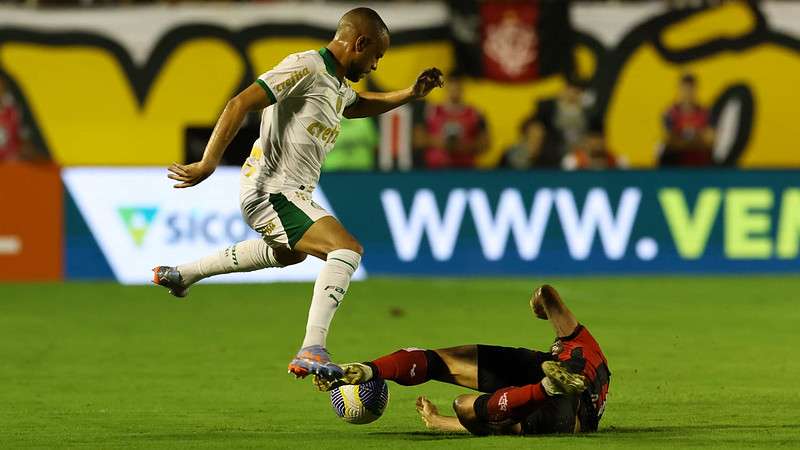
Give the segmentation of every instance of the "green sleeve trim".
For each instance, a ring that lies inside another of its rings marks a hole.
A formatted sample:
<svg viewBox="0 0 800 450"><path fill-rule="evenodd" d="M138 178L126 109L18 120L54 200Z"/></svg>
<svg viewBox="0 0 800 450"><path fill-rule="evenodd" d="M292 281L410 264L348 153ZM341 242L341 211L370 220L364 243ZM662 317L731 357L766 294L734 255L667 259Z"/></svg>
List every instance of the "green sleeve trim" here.
<svg viewBox="0 0 800 450"><path fill-rule="evenodd" d="M260 79L256 79L256 83L260 86L266 91L267 95L271 102L271 104L273 104L277 103L276 97L275 96L269 87L264 81Z"/></svg>

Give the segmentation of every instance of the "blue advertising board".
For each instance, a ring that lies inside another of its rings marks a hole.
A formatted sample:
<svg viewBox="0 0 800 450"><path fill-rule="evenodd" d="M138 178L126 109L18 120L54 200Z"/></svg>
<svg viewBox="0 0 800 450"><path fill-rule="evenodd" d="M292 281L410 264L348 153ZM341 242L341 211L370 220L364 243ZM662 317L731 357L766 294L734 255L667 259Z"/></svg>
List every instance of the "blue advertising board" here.
<svg viewBox="0 0 800 450"><path fill-rule="evenodd" d="M557 171L499 172L324 173L314 199L334 214L366 249L357 278L375 275L416 275L443 276L748 273L800 272L800 171L683 170L659 171L563 172ZM68 278L111 276L124 283L148 283L150 266L195 259L239 240L259 238L240 218L238 199L238 168L222 168L197 188L175 191L161 168L136 169L116 168L66 169L62 177L74 202L68 202L68 236L84 237L65 240ZM250 282L314 280L321 263L311 257L302 266L223 277L216 281L246 281ZM87 247L106 261L87 265ZM97 244L87 246L87 231Z"/></svg>
<svg viewBox="0 0 800 450"><path fill-rule="evenodd" d="M682 171L538 172L422 172L406 174L323 174L321 187L337 216L365 247L364 263L370 274L471 275L682 273L799 272L798 247L800 240L800 171L687 170Z"/></svg>

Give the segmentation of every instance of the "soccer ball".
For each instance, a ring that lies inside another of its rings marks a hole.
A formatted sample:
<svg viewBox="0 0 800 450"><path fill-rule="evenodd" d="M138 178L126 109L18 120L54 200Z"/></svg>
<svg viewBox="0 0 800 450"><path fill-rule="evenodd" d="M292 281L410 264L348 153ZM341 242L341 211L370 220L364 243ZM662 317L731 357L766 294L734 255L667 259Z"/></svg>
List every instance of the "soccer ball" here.
<svg viewBox="0 0 800 450"><path fill-rule="evenodd" d="M373 422L382 415L388 403L389 397L388 387L382 379L375 379L359 385L344 385L330 391L331 403L335 413L346 422L353 424L365 424Z"/></svg>

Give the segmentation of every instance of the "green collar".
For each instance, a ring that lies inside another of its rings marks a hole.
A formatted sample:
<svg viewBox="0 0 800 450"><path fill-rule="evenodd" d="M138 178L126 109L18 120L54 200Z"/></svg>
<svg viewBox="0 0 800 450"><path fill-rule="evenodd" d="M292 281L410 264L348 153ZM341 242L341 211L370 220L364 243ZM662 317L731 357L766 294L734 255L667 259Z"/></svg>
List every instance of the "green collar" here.
<svg viewBox="0 0 800 450"><path fill-rule="evenodd" d="M338 79L336 71L337 63L335 58L331 52L327 48L323 47L318 51L323 60L325 64L326 69L328 73Z"/></svg>

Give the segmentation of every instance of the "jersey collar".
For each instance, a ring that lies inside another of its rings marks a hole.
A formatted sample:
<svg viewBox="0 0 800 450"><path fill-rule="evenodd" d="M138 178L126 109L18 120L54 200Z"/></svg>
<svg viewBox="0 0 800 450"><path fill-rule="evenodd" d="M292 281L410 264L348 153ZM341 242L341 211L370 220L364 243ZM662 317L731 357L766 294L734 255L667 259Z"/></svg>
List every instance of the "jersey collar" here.
<svg viewBox="0 0 800 450"><path fill-rule="evenodd" d="M336 65L337 63L335 58L331 52L327 48L323 47L318 51L323 60L325 64L326 70L329 74L338 79L336 71Z"/></svg>

